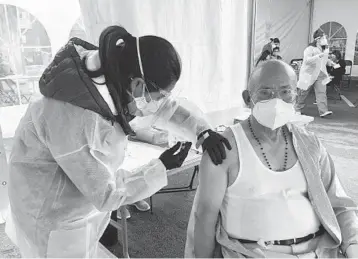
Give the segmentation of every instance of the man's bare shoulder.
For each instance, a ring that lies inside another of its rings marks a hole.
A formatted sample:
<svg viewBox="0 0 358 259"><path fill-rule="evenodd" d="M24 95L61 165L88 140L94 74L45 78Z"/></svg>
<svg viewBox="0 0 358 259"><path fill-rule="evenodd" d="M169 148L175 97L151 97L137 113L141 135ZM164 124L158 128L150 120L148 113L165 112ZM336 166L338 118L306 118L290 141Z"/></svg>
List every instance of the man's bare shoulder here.
<svg viewBox="0 0 358 259"><path fill-rule="evenodd" d="M228 178L227 181L227 186L230 186L234 183L237 178L240 167L239 154L237 143L237 139L234 132L235 131L237 130L237 127L242 127L241 123L240 125L234 125L231 127L227 128L223 135L227 138L230 143L232 150L231 150L227 152L227 167L226 165Z"/></svg>
<svg viewBox="0 0 358 259"><path fill-rule="evenodd" d="M239 157L236 139L234 131L237 126L235 125L231 127L229 127L224 131L223 135L229 142L232 148L231 150L226 150L227 157L226 158L225 162L224 162L228 168L233 166L234 164L236 165L238 161Z"/></svg>

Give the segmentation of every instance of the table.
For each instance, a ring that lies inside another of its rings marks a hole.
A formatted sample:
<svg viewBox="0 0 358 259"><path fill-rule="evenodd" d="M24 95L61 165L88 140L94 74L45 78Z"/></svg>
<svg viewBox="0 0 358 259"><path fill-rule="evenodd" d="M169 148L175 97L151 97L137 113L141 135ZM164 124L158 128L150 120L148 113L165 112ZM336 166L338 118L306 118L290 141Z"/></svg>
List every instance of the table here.
<svg viewBox="0 0 358 259"><path fill-rule="evenodd" d="M146 164L151 160L159 157L166 149L166 147L162 147L140 142L129 141L128 145L126 149L126 156L121 167L126 170L132 170ZM167 173L168 177L182 172L189 169L194 168L193 174L190 181L189 186L170 188L163 188L155 194L165 193L180 192L191 191L195 190L193 187L193 182L195 178L199 171L199 166L201 159L202 154L195 150L190 150L188 155L182 166L178 168L170 170ZM119 210L122 216L121 225L116 218L116 220L111 219L109 224L116 228L122 233L122 238L123 254L124 258L129 258L128 247L127 224L125 213L126 206L122 206ZM151 213L153 213L152 208L152 197L150 197Z"/></svg>
<svg viewBox="0 0 358 259"><path fill-rule="evenodd" d="M158 191L156 194L171 193L178 192L182 192L193 191L197 189L192 187L194 186L193 185L195 178L199 171L199 166L201 159L201 155L200 153L196 153L197 156L193 155L193 157L188 157L180 168L173 169L168 172L167 173L168 177L172 175L174 175L189 169L194 168L191 179L188 185L183 187L178 187L164 188ZM150 210L152 214L153 212L153 196L151 196L150 199L150 205L151 209Z"/></svg>

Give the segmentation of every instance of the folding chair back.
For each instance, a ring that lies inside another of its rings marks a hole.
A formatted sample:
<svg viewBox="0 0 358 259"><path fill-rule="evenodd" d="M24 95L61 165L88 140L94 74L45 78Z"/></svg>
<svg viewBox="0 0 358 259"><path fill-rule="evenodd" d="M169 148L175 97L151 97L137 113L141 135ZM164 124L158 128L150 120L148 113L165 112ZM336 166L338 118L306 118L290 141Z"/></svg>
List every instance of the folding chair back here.
<svg viewBox="0 0 358 259"><path fill-rule="evenodd" d="M351 79L351 77L353 62L350 60L345 60L346 65L346 69L345 73L342 77L342 81L341 84L344 81L348 81L348 83L347 87L351 86L350 85Z"/></svg>

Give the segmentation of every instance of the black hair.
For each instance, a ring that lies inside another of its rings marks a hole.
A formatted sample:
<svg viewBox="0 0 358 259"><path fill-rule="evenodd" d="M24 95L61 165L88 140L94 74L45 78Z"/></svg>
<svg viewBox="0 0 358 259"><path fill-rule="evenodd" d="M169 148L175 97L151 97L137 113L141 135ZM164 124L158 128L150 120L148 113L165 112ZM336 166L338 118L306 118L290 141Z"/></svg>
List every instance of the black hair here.
<svg viewBox="0 0 358 259"><path fill-rule="evenodd" d="M270 38L270 41L274 43L280 43L280 42L279 38Z"/></svg>
<svg viewBox="0 0 358 259"><path fill-rule="evenodd" d="M121 125L124 132L128 134L133 132L126 118L128 115L127 103L128 105L130 98L127 91L131 91L130 87L131 79L137 77L142 77L138 58L136 40L127 30L120 26L109 26L101 34L99 40L99 55L101 63L101 69L105 78L108 89L119 115L117 120ZM164 90L173 83L179 80L181 73L181 66L180 57L171 43L162 38L154 36L144 36L139 39L141 59L144 73L144 77L147 87L150 92L156 91L159 88Z"/></svg>
<svg viewBox="0 0 358 259"><path fill-rule="evenodd" d="M261 61L265 61L267 58L267 57L271 55L270 51L268 50L264 50L266 51L263 51L256 64L257 67L258 65Z"/></svg>
<svg viewBox="0 0 358 259"><path fill-rule="evenodd" d="M342 55L340 51L338 50L333 50L331 54L335 55L337 59L337 60L341 60L342 59Z"/></svg>
<svg viewBox="0 0 358 259"><path fill-rule="evenodd" d="M308 45L310 46L317 47L317 41L316 39L320 37L324 36L324 32L320 29L319 29L315 31L313 35L313 41Z"/></svg>
<svg viewBox="0 0 358 259"><path fill-rule="evenodd" d="M324 36L324 32L320 29L319 29L315 31L313 35L313 37L314 39Z"/></svg>

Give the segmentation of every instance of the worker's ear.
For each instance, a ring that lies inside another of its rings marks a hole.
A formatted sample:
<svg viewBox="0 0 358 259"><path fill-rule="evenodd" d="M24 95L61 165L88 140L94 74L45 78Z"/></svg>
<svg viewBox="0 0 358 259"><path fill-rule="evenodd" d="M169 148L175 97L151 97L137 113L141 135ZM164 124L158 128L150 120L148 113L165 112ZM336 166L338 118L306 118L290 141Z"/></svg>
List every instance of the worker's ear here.
<svg viewBox="0 0 358 259"><path fill-rule="evenodd" d="M130 90L134 97L141 97L143 94L143 89L145 89L145 83L143 79L139 77L136 77L131 80L130 86Z"/></svg>
<svg viewBox="0 0 358 259"><path fill-rule="evenodd" d="M248 107L251 107L251 98L248 90L244 90L242 94L242 97L245 103Z"/></svg>

